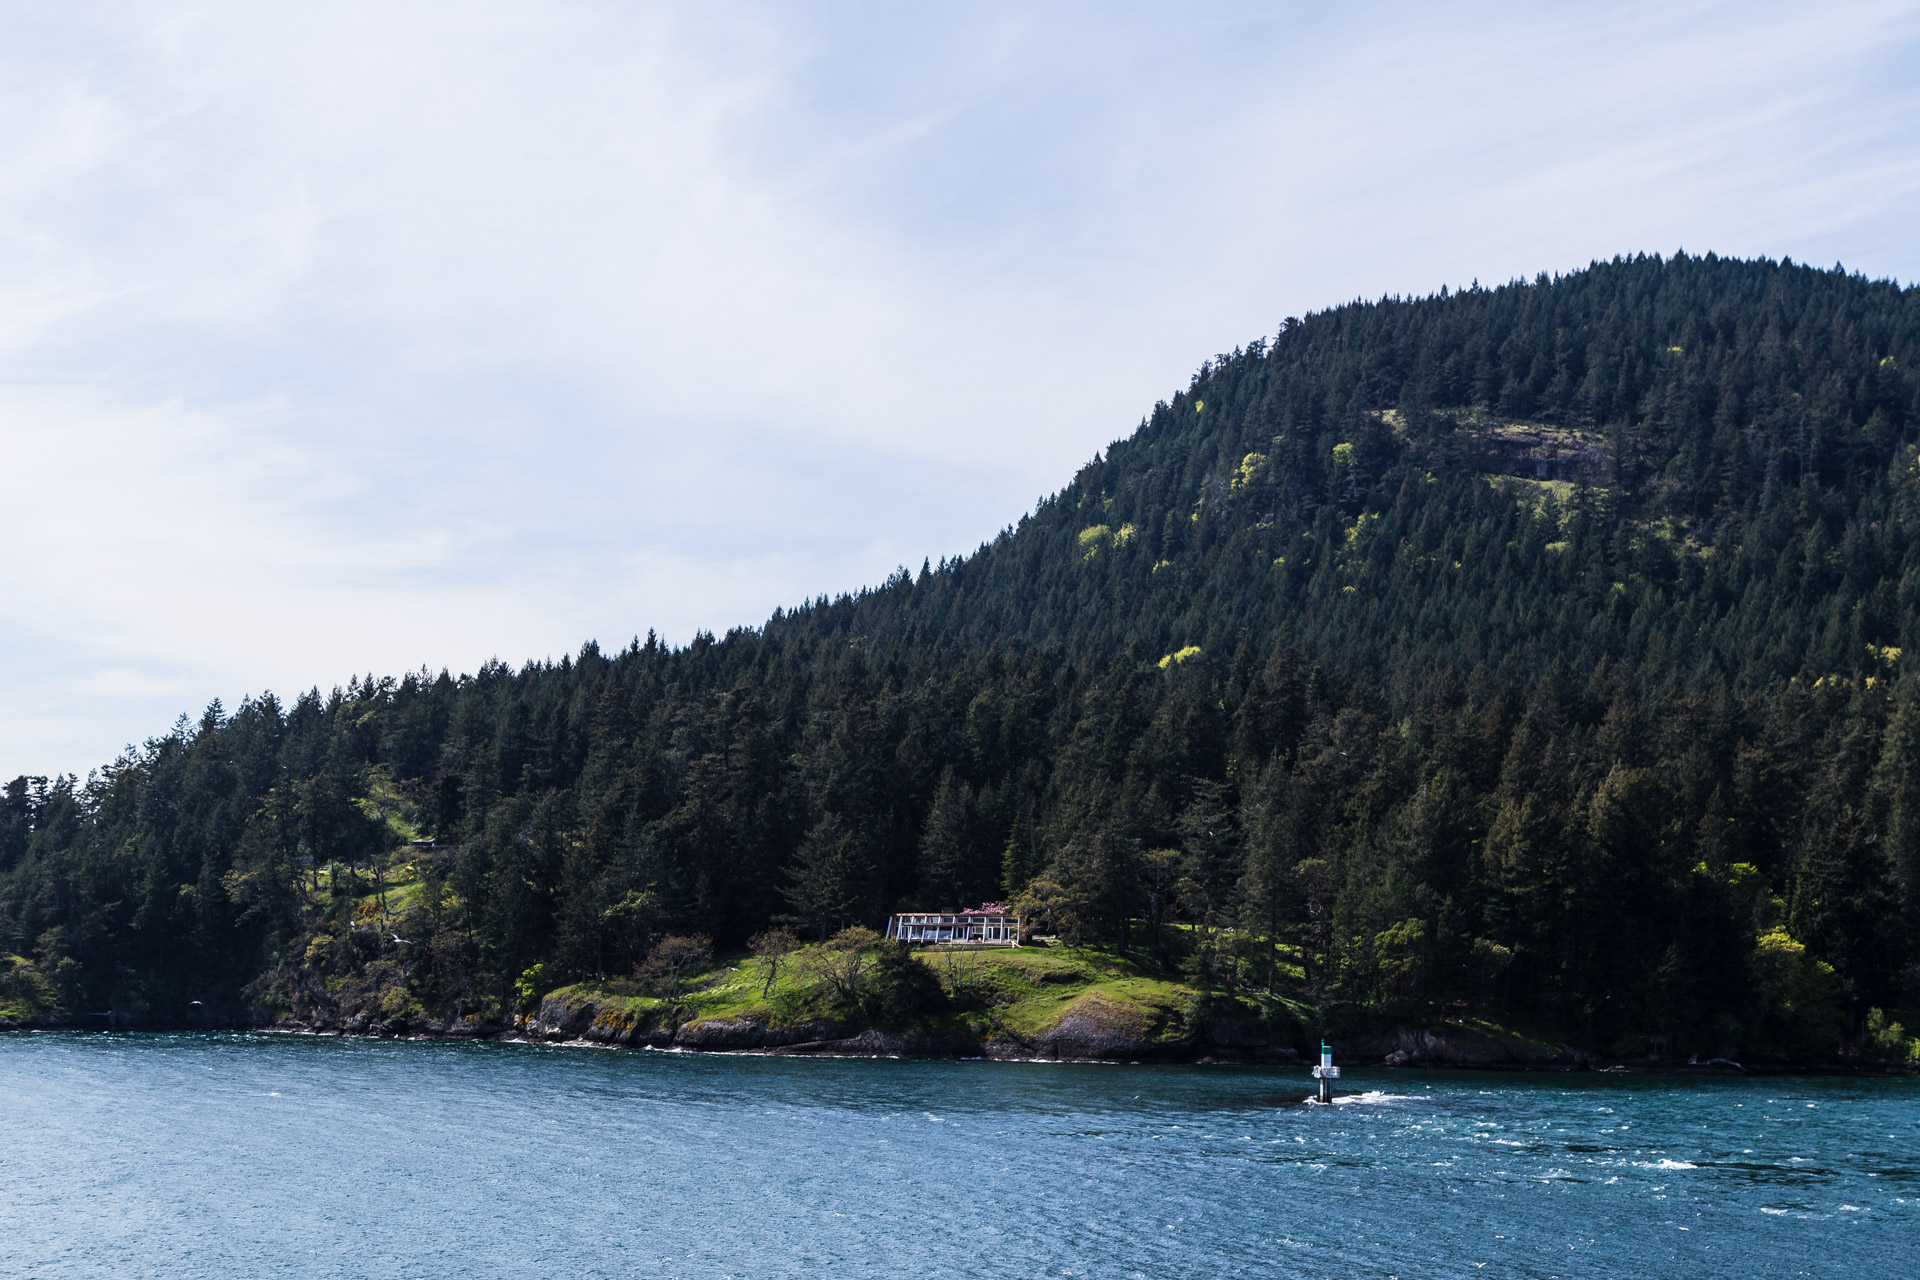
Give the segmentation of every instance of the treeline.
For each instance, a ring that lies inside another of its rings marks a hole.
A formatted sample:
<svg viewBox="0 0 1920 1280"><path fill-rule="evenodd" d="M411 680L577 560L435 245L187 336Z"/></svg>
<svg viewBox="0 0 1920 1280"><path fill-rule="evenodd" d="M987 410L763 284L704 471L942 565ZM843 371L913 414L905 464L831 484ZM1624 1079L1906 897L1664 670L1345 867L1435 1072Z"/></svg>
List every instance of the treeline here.
<svg viewBox="0 0 1920 1280"><path fill-rule="evenodd" d="M979 552L676 650L652 640L513 670L358 679L331 694L212 708L89 779L16 779L0 802L0 940L74 1008L277 1000L355 964L391 964L429 1005L506 1006L530 971L566 978L630 970L662 935L704 933L729 946L778 921L819 936L902 909L1017 897L1052 932L1160 953L1208 984L1408 1017L1450 1011L1519 1021L1602 1046L1656 1036L1714 1051L1811 1052L1862 1034L1870 1010L1920 1005L1920 715L1914 599L1920 588L1920 295L1836 270L1686 256L1611 261L1565 277L1333 308L1205 365L1189 387ZM391 873L396 845L433 835L399 925L405 950L348 924Z"/></svg>

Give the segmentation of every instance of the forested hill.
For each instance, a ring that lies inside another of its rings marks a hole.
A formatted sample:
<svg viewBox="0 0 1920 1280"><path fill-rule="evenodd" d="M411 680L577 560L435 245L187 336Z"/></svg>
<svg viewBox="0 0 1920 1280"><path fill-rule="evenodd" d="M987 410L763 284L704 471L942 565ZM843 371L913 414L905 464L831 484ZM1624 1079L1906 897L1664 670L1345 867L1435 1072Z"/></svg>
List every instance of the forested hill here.
<svg viewBox="0 0 1920 1280"><path fill-rule="evenodd" d="M1604 1044L1645 1035L1784 1055L1857 1038L1870 1009L1920 1004L1920 291L1789 262L1620 258L1552 279L1333 308L1214 361L1060 491L976 553L674 651L653 641L514 670L353 680L343 692L211 708L87 781L16 779L0 812L0 950L74 1009L279 1001L354 962L392 965L423 1004L507 1007L528 983L629 970L663 934L702 931L731 946L776 920L819 934L903 909L1019 897L1051 932L1145 950L1207 985L1386 1012L1470 1011ZM391 948L344 926L396 866L401 842L429 836Z"/></svg>

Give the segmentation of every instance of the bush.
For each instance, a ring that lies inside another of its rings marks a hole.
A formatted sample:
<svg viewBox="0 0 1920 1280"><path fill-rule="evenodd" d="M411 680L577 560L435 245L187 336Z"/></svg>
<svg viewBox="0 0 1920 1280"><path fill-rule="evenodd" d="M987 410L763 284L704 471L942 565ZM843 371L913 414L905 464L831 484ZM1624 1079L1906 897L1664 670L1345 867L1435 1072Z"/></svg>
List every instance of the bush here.
<svg viewBox="0 0 1920 1280"><path fill-rule="evenodd" d="M1909 1038L1902 1023L1891 1020L1887 1013L1879 1008L1870 1008L1866 1022L1865 1048L1868 1055L1880 1060L1904 1063L1920 1062L1920 1038Z"/></svg>
<svg viewBox="0 0 1920 1280"><path fill-rule="evenodd" d="M882 936L870 929L856 926L845 929L822 943L804 949L796 957L796 967L800 973L824 987L831 1007L841 1016L851 1016L861 1008L873 950L882 944Z"/></svg>
<svg viewBox="0 0 1920 1280"><path fill-rule="evenodd" d="M554 975L546 963L537 963L524 971L514 985L516 997L522 1009L532 1008L546 992L555 986Z"/></svg>
<svg viewBox="0 0 1920 1280"><path fill-rule="evenodd" d="M1778 926L1758 937L1753 959L1761 1005L1766 1049L1789 1054L1828 1053L1839 1046L1847 1023L1841 1009L1838 981L1832 966L1808 953L1805 947Z"/></svg>
<svg viewBox="0 0 1920 1280"><path fill-rule="evenodd" d="M869 970L862 1001L863 1009L875 1022L890 1026L904 1026L944 1009L948 998L938 978L929 966L920 962L906 944L897 941L884 944Z"/></svg>
<svg viewBox="0 0 1920 1280"><path fill-rule="evenodd" d="M21 956L0 955L0 1017L22 1020L39 1016L58 1016L65 1012L56 989L32 962Z"/></svg>
<svg viewBox="0 0 1920 1280"><path fill-rule="evenodd" d="M855 926L796 954L795 970L813 980L815 996L822 996L835 1017L863 1019L888 1026L904 1026L944 1007L947 999L937 976L904 943L888 941L870 929Z"/></svg>
<svg viewBox="0 0 1920 1280"><path fill-rule="evenodd" d="M677 1001L684 977L691 970L711 961L713 953L712 940L706 934L667 937L653 947L638 976L655 980L660 998L669 1003Z"/></svg>
<svg viewBox="0 0 1920 1280"><path fill-rule="evenodd" d="M772 997L783 960L801 947L800 941L789 929L773 928L754 935L748 943L760 966L763 978L762 998Z"/></svg>

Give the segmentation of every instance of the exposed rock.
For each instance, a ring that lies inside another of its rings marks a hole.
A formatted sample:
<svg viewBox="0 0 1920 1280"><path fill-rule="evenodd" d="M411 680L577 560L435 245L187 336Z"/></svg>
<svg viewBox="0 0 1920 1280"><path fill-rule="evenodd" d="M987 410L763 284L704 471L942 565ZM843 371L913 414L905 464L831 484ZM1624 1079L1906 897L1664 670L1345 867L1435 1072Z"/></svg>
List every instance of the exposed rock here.
<svg viewBox="0 0 1920 1280"><path fill-rule="evenodd" d="M796 1043L782 1048L783 1053L831 1056L893 1057L966 1057L981 1056L981 1045L915 1032L893 1032L870 1030L854 1036Z"/></svg>
<svg viewBox="0 0 1920 1280"><path fill-rule="evenodd" d="M592 1025L599 1011L597 1005L589 1001L571 1007L561 1000L550 997L543 1001L527 1028L529 1033L536 1038L562 1040L582 1038Z"/></svg>
<svg viewBox="0 0 1920 1280"><path fill-rule="evenodd" d="M767 1027L762 1023L749 1018L699 1020L682 1025L672 1036L672 1043L677 1047L708 1051L758 1049L767 1042Z"/></svg>
<svg viewBox="0 0 1920 1280"><path fill-rule="evenodd" d="M1061 1059L1106 1060L1134 1060L1186 1057L1192 1048L1192 1041L1152 1039L1154 1012L1135 1005L1122 1005L1090 994L1075 1001L1057 1025L1033 1042L1038 1056Z"/></svg>
<svg viewBox="0 0 1920 1280"><path fill-rule="evenodd" d="M1038 1040L1035 1046L1041 1056L1064 1059L1132 1060L1157 1056L1158 1047L1129 1035L1125 1029L1101 1022L1097 1018L1082 1014L1070 1014Z"/></svg>
<svg viewBox="0 0 1920 1280"><path fill-rule="evenodd" d="M1335 1049L1342 1059L1396 1066L1441 1065L1465 1067L1584 1068L1591 1063L1590 1055L1569 1046L1536 1040L1503 1029L1450 1024L1433 1027L1398 1027L1382 1034L1340 1038Z"/></svg>
<svg viewBox="0 0 1920 1280"><path fill-rule="evenodd" d="M788 1028L776 1028L770 1027L766 1030L763 1046L769 1048L789 1048L804 1045L831 1042L845 1039L853 1034L853 1029L845 1024L831 1021L818 1020Z"/></svg>

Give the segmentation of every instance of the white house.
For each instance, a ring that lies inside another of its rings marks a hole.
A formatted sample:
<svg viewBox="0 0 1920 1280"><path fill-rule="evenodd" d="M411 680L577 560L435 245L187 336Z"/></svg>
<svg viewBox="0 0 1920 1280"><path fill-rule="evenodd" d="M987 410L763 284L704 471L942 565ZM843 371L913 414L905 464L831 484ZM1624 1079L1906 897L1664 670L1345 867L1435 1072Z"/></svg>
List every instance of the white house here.
<svg viewBox="0 0 1920 1280"><path fill-rule="evenodd" d="M1020 918L999 903L986 903L979 907L960 911L925 913L899 913L891 916L886 937L911 943L983 946L1019 946Z"/></svg>

